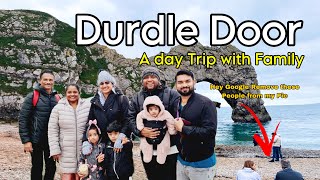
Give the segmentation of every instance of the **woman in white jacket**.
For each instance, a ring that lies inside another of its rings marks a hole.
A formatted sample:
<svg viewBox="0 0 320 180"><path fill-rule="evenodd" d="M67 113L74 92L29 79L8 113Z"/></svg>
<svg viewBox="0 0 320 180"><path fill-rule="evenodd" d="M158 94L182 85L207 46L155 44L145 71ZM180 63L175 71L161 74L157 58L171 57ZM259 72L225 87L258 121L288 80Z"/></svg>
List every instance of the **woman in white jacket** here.
<svg viewBox="0 0 320 180"><path fill-rule="evenodd" d="M261 179L260 175L256 172L256 166L254 162L250 160L246 160L248 161L245 161L243 169L242 169L238 171L236 176L236 180L261 180Z"/></svg>
<svg viewBox="0 0 320 180"><path fill-rule="evenodd" d="M66 91L66 97L61 99L58 103L53 109L50 116L48 128L48 137L50 149L50 156L52 156L54 160L58 161L60 165L61 178L62 180L71 179L79 179L79 176L77 175L79 154L80 150L81 150L82 138L88 118L89 110L91 105L89 100L85 100L80 98L79 88L76 84L72 84L67 86Z"/></svg>

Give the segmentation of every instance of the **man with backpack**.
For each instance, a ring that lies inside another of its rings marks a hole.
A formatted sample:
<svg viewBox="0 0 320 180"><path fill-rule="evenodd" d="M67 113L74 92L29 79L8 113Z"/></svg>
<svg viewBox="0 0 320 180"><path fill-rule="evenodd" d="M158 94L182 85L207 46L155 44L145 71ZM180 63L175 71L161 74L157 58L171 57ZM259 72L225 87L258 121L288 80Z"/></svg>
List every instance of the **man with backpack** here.
<svg viewBox="0 0 320 180"><path fill-rule="evenodd" d="M143 103L146 97L155 95L160 98L165 108L165 110L169 111L172 116L176 117L178 101L179 101L179 95L176 91L169 88L165 86L164 82L160 82L160 74L158 69L153 67L148 67L143 71L142 76L142 83L143 87L133 98L129 107L128 116L130 123L131 129L135 135L142 137L152 138L156 138L161 133L157 129L153 129L145 127L140 132L137 128L136 122L136 118L138 113L143 110ZM150 180L164 179L169 180L176 180L176 166L178 149L177 148L178 139L177 135L172 135L174 136L170 136L171 147L168 155L164 164L159 164L156 159L157 159L156 150L154 149L152 158L151 162L147 163L142 161L148 178ZM143 155L141 152L141 154L143 160Z"/></svg>
<svg viewBox="0 0 320 180"><path fill-rule="evenodd" d="M45 172L44 179L49 180L54 179L56 168L55 162L52 157L48 157L50 156L48 140L48 123L51 112L53 108L57 103L60 99L56 92L53 88L54 84L54 73L50 70L45 70L41 72L40 77L39 84L35 86L34 91L28 94L25 99L20 112L19 117L19 132L21 140L24 145L24 152L30 153L32 158L31 179L36 180L42 179L43 161L44 158L45 164Z"/></svg>

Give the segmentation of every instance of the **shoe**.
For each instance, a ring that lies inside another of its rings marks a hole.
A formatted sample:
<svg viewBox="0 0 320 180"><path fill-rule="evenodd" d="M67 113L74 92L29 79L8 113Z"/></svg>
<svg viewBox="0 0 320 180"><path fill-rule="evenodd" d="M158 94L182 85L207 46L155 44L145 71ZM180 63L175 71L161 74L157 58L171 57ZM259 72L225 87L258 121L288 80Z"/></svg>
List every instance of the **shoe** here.
<svg viewBox="0 0 320 180"><path fill-rule="evenodd" d="M276 160L274 161L278 161L280 160Z"/></svg>
<svg viewBox="0 0 320 180"><path fill-rule="evenodd" d="M274 160L270 160L269 162L274 162Z"/></svg>

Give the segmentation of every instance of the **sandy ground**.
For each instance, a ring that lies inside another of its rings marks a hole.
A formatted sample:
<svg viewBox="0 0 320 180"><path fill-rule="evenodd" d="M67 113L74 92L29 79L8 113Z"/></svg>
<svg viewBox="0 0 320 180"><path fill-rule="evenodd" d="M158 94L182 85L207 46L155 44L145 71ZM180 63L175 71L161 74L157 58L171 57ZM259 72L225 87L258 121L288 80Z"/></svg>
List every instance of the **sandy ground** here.
<svg viewBox="0 0 320 180"><path fill-rule="evenodd" d="M19 138L17 125L4 124L0 124L0 138L1 142L0 151L0 162L1 166L0 177L1 180L24 180L30 179L30 175L31 159L30 155L23 152L23 146L21 143ZM280 170L281 166L279 162L272 163L268 162L270 159L262 156L256 155L253 157L244 152L247 150L240 150L240 152L233 152L235 148L228 146L222 147L218 146L217 155L218 154L215 179L219 180L228 179L235 179L235 177L237 170L241 169L245 160L250 159L256 163L258 168L258 172L262 177L262 179L274 179L276 172ZM317 150L316 154L309 158L300 158L290 157L292 168L302 173L305 179L315 180L316 179L320 180L320 163L319 152ZM136 145L134 149L135 172L132 178L142 180L146 179L145 173L141 161L139 151ZM56 175L56 179L59 179L59 169ZM228 154L224 151L230 152Z"/></svg>

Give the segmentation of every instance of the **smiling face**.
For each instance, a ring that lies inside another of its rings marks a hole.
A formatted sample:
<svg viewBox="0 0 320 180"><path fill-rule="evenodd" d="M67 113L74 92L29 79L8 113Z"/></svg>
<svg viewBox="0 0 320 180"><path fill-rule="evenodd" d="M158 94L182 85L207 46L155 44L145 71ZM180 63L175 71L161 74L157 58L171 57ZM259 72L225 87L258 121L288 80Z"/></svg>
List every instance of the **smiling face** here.
<svg viewBox="0 0 320 180"><path fill-rule="evenodd" d="M103 83L102 81L99 85L99 88L103 95L104 94L105 96L109 95L112 90L113 86L113 84L111 82L105 81Z"/></svg>
<svg viewBox="0 0 320 180"><path fill-rule="evenodd" d="M195 80L193 80L191 76L184 74L180 75L179 74L176 78L176 88L180 95L181 94L183 96L188 96L192 94L194 92Z"/></svg>
<svg viewBox="0 0 320 180"><path fill-rule="evenodd" d="M41 87L47 91L47 92L51 92L52 89L54 85L54 76L52 74L48 73L44 73L40 78L40 81L39 82Z"/></svg>
<svg viewBox="0 0 320 180"><path fill-rule="evenodd" d="M73 103L77 103L79 99L79 97L80 97L78 88L75 86L71 85L67 88L66 93L66 97L67 99L70 104Z"/></svg>
<svg viewBox="0 0 320 180"><path fill-rule="evenodd" d="M153 90L157 88L159 84L159 81L156 76L152 75L148 75L144 77L143 82L143 87L147 90Z"/></svg>

